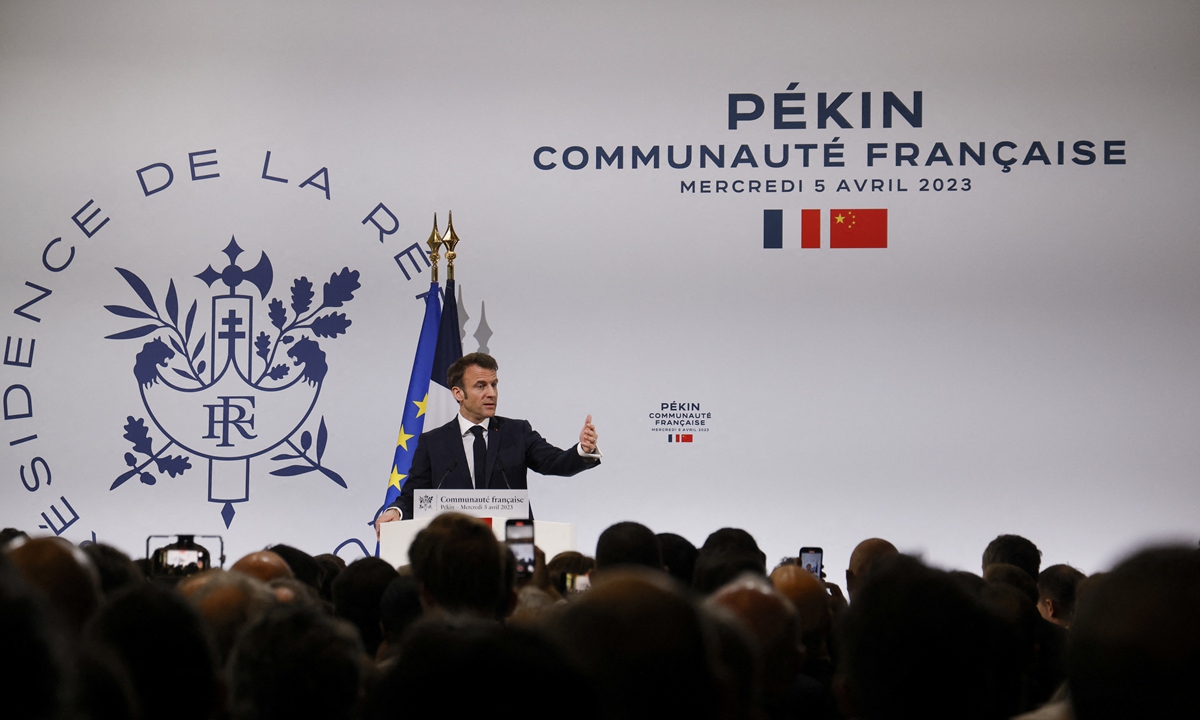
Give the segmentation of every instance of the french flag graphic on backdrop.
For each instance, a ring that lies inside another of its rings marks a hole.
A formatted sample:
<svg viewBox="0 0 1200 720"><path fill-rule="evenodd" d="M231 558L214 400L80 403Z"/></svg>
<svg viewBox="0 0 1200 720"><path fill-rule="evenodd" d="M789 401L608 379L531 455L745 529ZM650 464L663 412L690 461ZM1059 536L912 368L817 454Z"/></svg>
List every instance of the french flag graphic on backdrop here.
<svg viewBox="0 0 1200 720"><path fill-rule="evenodd" d="M418 439L428 421L434 427L449 421L457 411L457 404L446 384L447 368L462 356L462 349L454 280L447 280L444 308L440 301L438 283L432 283L426 297L426 308L411 374L389 481L381 510L392 504L398 497L410 470Z"/></svg>

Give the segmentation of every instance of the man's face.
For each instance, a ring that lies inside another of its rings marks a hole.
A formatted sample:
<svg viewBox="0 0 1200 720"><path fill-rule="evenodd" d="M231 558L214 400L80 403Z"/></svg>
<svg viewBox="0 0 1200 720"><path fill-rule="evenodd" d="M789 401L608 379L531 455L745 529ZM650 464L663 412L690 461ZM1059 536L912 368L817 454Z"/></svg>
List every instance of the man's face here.
<svg viewBox="0 0 1200 720"><path fill-rule="evenodd" d="M456 386L452 390L455 398L460 404L461 414L473 423L478 423L495 415L498 393L498 379L495 371L472 365L465 369L462 382L465 389Z"/></svg>

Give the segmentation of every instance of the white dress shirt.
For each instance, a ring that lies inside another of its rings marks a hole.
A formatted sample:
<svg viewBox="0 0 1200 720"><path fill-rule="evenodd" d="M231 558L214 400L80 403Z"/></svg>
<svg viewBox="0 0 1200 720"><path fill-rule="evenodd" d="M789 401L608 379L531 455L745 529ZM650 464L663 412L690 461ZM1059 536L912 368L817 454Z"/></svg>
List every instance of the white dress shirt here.
<svg viewBox="0 0 1200 720"><path fill-rule="evenodd" d="M474 484L475 473L474 468L474 436L471 431L472 428L477 426L483 428L483 439L486 445L489 439L488 421L490 418L486 419L481 423L473 423L460 413L455 417L457 417L467 462L469 476Z"/></svg>

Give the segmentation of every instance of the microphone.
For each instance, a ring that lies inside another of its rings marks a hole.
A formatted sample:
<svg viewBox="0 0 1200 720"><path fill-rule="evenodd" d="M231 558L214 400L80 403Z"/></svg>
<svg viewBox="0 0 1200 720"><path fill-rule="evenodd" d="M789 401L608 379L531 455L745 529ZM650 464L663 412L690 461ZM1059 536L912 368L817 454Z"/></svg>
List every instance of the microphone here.
<svg viewBox="0 0 1200 720"><path fill-rule="evenodd" d="M452 471L453 472L457 467L457 460L453 460L451 466L447 470L438 483L435 489L440 489L442 485Z"/></svg>
<svg viewBox="0 0 1200 720"><path fill-rule="evenodd" d="M507 489L512 490L511 486L508 481L506 476L505 469L502 465L498 466L503 480Z"/></svg>

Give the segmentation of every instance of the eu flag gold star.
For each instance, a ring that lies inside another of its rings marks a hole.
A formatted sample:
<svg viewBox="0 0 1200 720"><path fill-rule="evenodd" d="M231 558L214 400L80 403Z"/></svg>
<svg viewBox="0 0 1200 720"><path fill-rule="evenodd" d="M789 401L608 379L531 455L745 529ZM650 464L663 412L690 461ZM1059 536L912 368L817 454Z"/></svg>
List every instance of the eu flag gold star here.
<svg viewBox="0 0 1200 720"><path fill-rule="evenodd" d="M407 441L415 436L411 434L406 434L404 430L403 425L401 425L398 438L397 445L401 447L407 452Z"/></svg>
<svg viewBox="0 0 1200 720"><path fill-rule="evenodd" d="M418 418L422 416L426 413L426 408L428 400L428 392L422 401L412 401L418 408L418 412L416 416Z"/></svg>
<svg viewBox="0 0 1200 720"><path fill-rule="evenodd" d="M402 481L408 476L398 473L396 466L393 466L393 468L388 486L395 486L398 490L401 489Z"/></svg>

